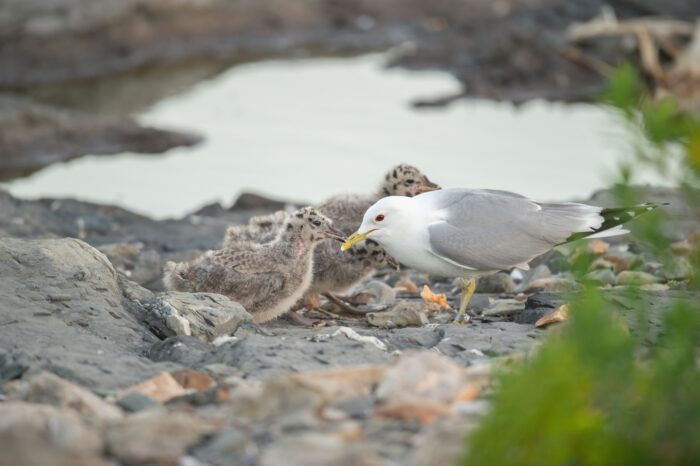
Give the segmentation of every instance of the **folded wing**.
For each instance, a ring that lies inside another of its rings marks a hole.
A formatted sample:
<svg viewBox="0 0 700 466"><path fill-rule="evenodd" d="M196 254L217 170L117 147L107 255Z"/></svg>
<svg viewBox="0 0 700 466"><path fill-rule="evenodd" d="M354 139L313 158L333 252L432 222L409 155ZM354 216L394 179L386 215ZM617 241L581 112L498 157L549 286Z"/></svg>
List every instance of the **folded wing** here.
<svg viewBox="0 0 700 466"><path fill-rule="evenodd" d="M429 226L429 236L432 253L453 263L469 269L484 270L500 270L523 265L558 244L565 242L572 234L580 232L594 233L603 223L599 207L573 203L540 203L511 192L484 190L452 189L442 191L440 196L436 196L434 206L440 213L440 219Z"/></svg>

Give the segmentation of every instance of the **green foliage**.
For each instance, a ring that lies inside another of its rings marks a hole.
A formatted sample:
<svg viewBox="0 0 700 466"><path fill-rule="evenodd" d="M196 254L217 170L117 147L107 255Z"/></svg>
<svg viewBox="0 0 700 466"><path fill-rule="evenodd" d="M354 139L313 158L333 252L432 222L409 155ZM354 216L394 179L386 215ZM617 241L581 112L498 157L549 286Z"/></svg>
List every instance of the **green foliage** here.
<svg viewBox="0 0 700 466"><path fill-rule="evenodd" d="M572 297L569 322L549 331L548 337L530 360L518 367L505 370L497 379L491 411L467 440L468 450L460 462L463 466L510 465L681 465L700 464L700 351L700 304L696 293L662 307L651 307L649 296L635 289L611 292L586 282L584 292ZM622 165L614 191L623 206L644 202L630 183L639 167L651 167L684 188L692 202L700 202L700 122L695 117L681 113L673 99L654 101L645 94L635 71L631 66L622 66L612 77L604 101L619 111L635 138L632 158ZM670 254L667 221L662 208L640 217L631 225L637 244L658 261L671 263L678 258ZM594 257L583 246L574 251L571 272L579 279L584 278ZM700 251L690 257L693 271L690 288L700 289ZM653 319L661 319L660 329L650 324Z"/></svg>
<svg viewBox="0 0 700 466"><path fill-rule="evenodd" d="M610 105L624 111L627 116L631 118L641 102L643 93L637 72L633 66L629 64L624 64L616 70L614 74L610 77L607 90L603 96L603 100Z"/></svg>
<svg viewBox="0 0 700 466"><path fill-rule="evenodd" d="M603 97L603 101L619 112L634 138L633 157L621 166L618 180L613 189L620 205L631 205L643 203L640 192L630 185L636 171L651 168L657 173L682 189L691 204L700 205L700 118L680 111L677 102L671 96L656 101L644 93L635 69L629 65L623 65L613 73L607 90ZM637 242L660 261L668 265L675 260L668 247L673 238L667 238L666 219L662 209L643 216L630 225ZM689 259L695 272L690 281L691 288L700 290L700 256L694 253Z"/></svg>
<svg viewBox="0 0 700 466"><path fill-rule="evenodd" d="M671 177L680 185L687 185L694 188L700 188L700 118L680 111L676 100L670 96L656 101L645 94L636 71L631 65L622 65L611 76L607 90L602 97L603 102L620 112L632 134L636 136L633 164L624 166L621 172L621 181L629 180L634 169L649 165L658 170L661 175ZM671 173L670 168L676 163L680 169L675 173Z"/></svg>
<svg viewBox="0 0 700 466"><path fill-rule="evenodd" d="M683 303L677 303L665 313L664 332L654 350L641 362L642 340L630 334L620 317L620 307L605 299L600 291L591 288L571 307L572 321L557 335L551 336L527 365L502 375L493 402L493 409L469 440L470 450L461 465L603 465L607 464L628 465L698 464L700 460L700 442L697 437L700 414L700 373L696 367L695 354L700 326L700 313Z"/></svg>

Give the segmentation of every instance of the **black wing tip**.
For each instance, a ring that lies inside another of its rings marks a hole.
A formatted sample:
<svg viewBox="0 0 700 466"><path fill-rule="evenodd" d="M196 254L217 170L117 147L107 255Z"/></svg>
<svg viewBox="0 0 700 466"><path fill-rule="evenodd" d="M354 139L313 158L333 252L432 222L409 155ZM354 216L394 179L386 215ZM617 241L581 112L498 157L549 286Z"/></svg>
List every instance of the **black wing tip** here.
<svg viewBox="0 0 700 466"><path fill-rule="evenodd" d="M569 236L565 242L566 243L586 238L594 234L609 230L625 223L641 215L651 211L661 206L671 205L668 203L663 203L659 204L651 203L647 203L634 206L626 207L604 208L601 210L599 215L603 217L604 221L599 228L586 232L576 232Z"/></svg>

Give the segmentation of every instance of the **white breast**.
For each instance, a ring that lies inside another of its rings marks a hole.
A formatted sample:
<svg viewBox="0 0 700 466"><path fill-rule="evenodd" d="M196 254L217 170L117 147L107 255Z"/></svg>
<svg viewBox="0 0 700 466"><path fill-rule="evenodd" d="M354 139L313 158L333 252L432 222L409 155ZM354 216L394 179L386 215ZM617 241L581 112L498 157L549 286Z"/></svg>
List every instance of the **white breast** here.
<svg viewBox="0 0 700 466"><path fill-rule="evenodd" d="M403 264L419 271L433 275L450 277L459 276L464 276L464 270L434 255L431 251L427 226L430 219L418 211L406 216L407 221L393 231L391 235L382 240L377 239L390 255Z"/></svg>
<svg viewBox="0 0 700 466"><path fill-rule="evenodd" d="M401 237L396 241L392 237L392 241L382 245L392 257L401 263L416 270L433 275L447 277L454 277L461 276L465 277L473 275L473 273L463 268L453 265L430 252L430 246L427 238L418 237L407 233Z"/></svg>

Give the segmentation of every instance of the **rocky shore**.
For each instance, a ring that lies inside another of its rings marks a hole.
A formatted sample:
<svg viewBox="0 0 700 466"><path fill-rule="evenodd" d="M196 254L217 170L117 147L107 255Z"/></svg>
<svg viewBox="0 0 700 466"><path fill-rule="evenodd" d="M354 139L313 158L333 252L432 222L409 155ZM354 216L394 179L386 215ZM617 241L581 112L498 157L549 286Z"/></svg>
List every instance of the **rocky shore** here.
<svg viewBox="0 0 700 466"><path fill-rule="evenodd" d="M0 464L74 464L299 465L339 463L349 465L450 464L461 454L463 436L489 408L490 373L514 358L527 357L549 330L540 320L558 310L579 286L567 270L573 251L561 249L537 260L532 269L519 275L502 273L480 280L472 304L473 324L451 326L460 295L456 284L407 270L383 269L353 292L358 305L372 311L366 317L350 316L328 302L318 311L301 311L317 323L309 329L283 319L256 326L242 306L220 295L162 292L160 278L163 261L182 260L219 245L227 225L278 207L261 199L239 203L233 211L219 206L176 220L156 221L113 207L68 200L23 201L1 192L0 203L0 443L3 448ZM627 305L624 291L631 282L642 286L652 309L651 326L658 329L660 315L670 299L698 300L698 294L683 289L689 270L682 253L673 268L663 268L624 239L614 242L595 241L588 246L595 259L587 276L605 288L608 299ZM666 202L678 241L699 228L700 215L673 190L646 188L647 200ZM450 310L419 297L424 284L437 293L445 293ZM605 191L592 198L605 203Z"/></svg>

